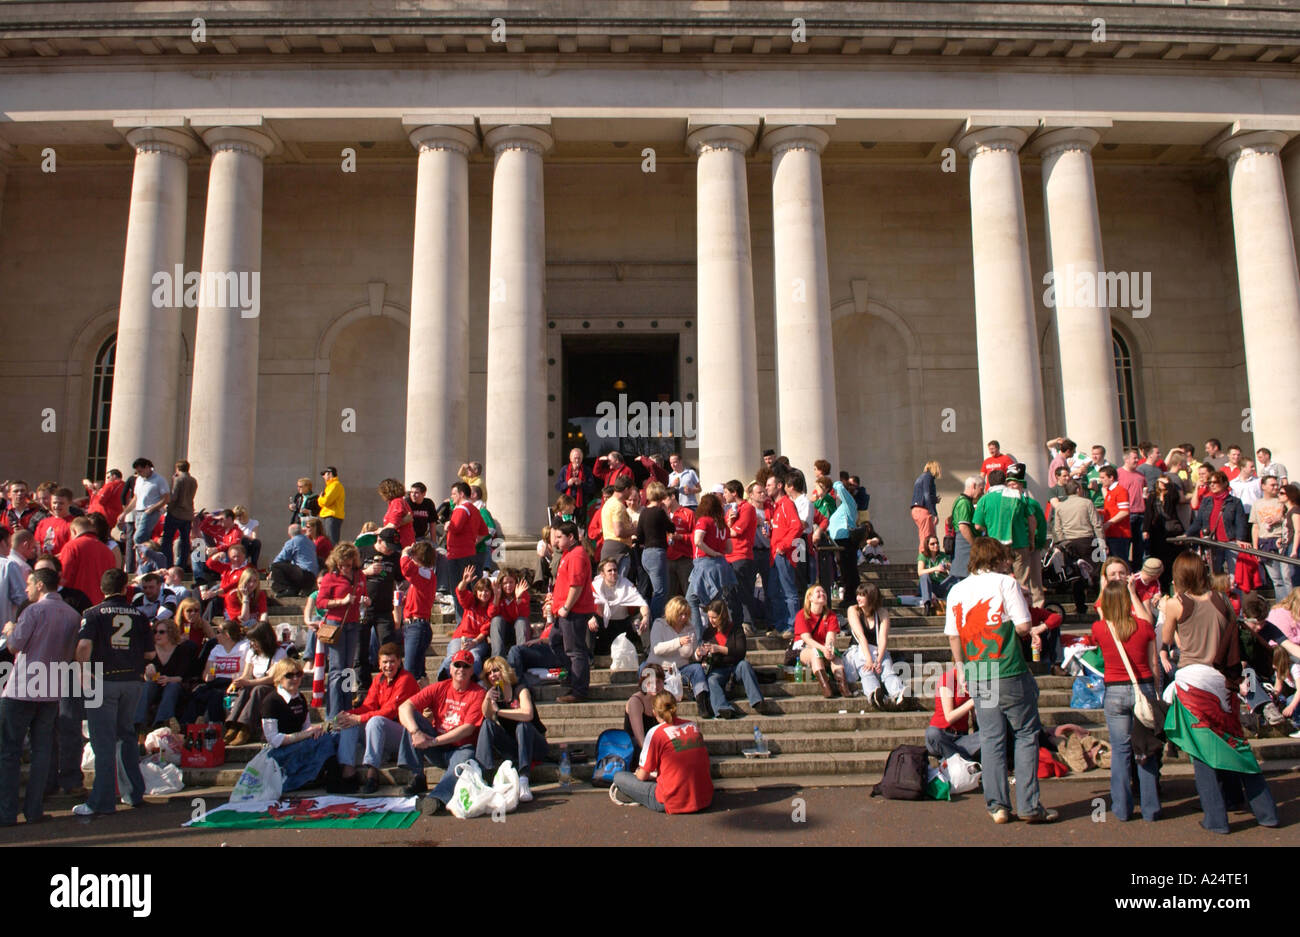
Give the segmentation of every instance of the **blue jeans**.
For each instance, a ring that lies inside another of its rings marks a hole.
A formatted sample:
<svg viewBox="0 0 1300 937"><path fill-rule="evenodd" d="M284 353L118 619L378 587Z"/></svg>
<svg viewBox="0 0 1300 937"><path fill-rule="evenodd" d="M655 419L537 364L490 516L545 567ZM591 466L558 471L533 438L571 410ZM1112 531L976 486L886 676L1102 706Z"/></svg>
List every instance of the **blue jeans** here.
<svg viewBox="0 0 1300 937"><path fill-rule="evenodd" d="M641 805L661 814L666 812L663 804L656 799L657 780L640 781L633 771L620 771L615 774L613 784L623 793Z"/></svg>
<svg viewBox="0 0 1300 937"><path fill-rule="evenodd" d="M927 574L919 577L919 589L922 602L929 602L936 598L944 599L953 586L960 580L948 575L937 587L931 581L931 577Z"/></svg>
<svg viewBox="0 0 1300 937"><path fill-rule="evenodd" d="M1132 513L1129 519L1131 534L1130 542L1132 558L1131 568L1135 570L1142 564L1145 552L1145 546L1143 538L1144 516L1139 513Z"/></svg>
<svg viewBox="0 0 1300 937"><path fill-rule="evenodd" d="M1111 808L1117 820L1126 821L1132 817L1133 805L1130 772L1134 759L1131 740L1133 718L1134 691L1132 683L1106 685L1103 705L1112 753L1111 758ZM1152 821L1159 819L1161 812L1157 786L1161 760L1158 755L1137 766L1140 794L1141 812L1144 820ZM1156 696L1153 685L1149 683L1140 683L1143 694L1154 702Z"/></svg>
<svg viewBox="0 0 1300 937"><path fill-rule="evenodd" d="M39 702L6 698L0 701L0 825L13 825L17 820L20 765L24 738L31 732L31 759L23 812L29 824L43 817L43 801L54 741L54 727L59 708L59 701Z"/></svg>
<svg viewBox="0 0 1300 937"><path fill-rule="evenodd" d="M1271 582L1274 590L1275 600L1280 601L1287 597L1292 589L1289 565L1276 560L1261 560L1261 564L1267 573L1267 577ZM1277 538L1266 538L1259 541L1259 549L1265 551L1276 553L1284 552L1279 548Z"/></svg>
<svg viewBox="0 0 1300 937"><path fill-rule="evenodd" d="M190 535L191 521L175 519L169 513L164 519L164 529L162 551L166 559L167 568L177 565L188 568L191 549ZM173 547L173 538L179 534L180 548L174 554Z"/></svg>
<svg viewBox="0 0 1300 937"><path fill-rule="evenodd" d="M759 569L755 559L741 559L730 564L737 580L739 601L742 607L743 621L752 625L767 622L768 617L760 605L755 594L754 582Z"/></svg>
<svg viewBox="0 0 1300 937"><path fill-rule="evenodd" d="M511 648L517 644L526 643L529 639L529 623L527 618L521 617L512 622L508 622L503 616L497 616L492 619L490 627L490 644L492 656L502 656Z"/></svg>
<svg viewBox="0 0 1300 937"><path fill-rule="evenodd" d="M715 714L734 708L728 701L726 695L726 687L733 674L741 680L745 688L747 699L751 706L756 706L762 702L764 698L759 686L756 674L748 661L742 660L733 666L713 668L709 673L706 680L712 708Z"/></svg>
<svg viewBox="0 0 1300 937"><path fill-rule="evenodd" d="M474 757L485 773L495 770L500 762L496 756L501 755L503 760L511 760L521 777L528 777L533 760L546 757L547 745L545 738L531 722L500 722L485 719L481 726Z"/></svg>
<svg viewBox="0 0 1300 937"><path fill-rule="evenodd" d="M976 703L981 749L982 780L987 809L1011 808L1008 777L1006 767L1007 723L1015 735L1014 763L1016 779L1017 813L1022 816L1033 814L1039 809L1038 756L1038 737L1041 727L1037 706L1038 690L1034 677L1026 672L1016 676L971 680L969 686Z"/></svg>
<svg viewBox="0 0 1300 937"><path fill-rule="evenodd" d="M346 671L352 671L352 682L356 683L355 665L359 642L359 624L354 622L345 625L339 630L336 642L332 645L327 645L327 703L326 714L328 719L332 719L341 711L352 708L352 691L344 690L344 682L347 677Z"/></svg>
<svg viewBox="0 0 1300 937"><path fill-rule="evenodd" d="M591 659L587 636L588 632L587 621L591 616L585 613L576 613L568 617L556 617L555 629L562 641L564 653L568 660L570 672L570 691L572 695L584 700L589 693Z"/></svg>
<svg viewBox="0 0 1300 937"><path fill-rule="evenodd" d="M665 548L645 548L642 552L641 563L651 583L652 593L650 604L651 619L654 620L662 616L668 597L668 583L669 569Z"/></svg>
<svg viewBox="0 0 1300 937"><path fill-rule="evenodd" d="M1122 559L1127 563L1129 559L1129 555L1131 547L1131 542L1130 538L1124 537L1114 537L1106 536L1107 549L1110 556Z"/></svg>
<svg viewBox="0 0 1300 937"><path fill-rule="evenodd" d="M456 766L474 757L474 746L468 743L457 746L435 746L417 750L412 743L409 732L404 731L399 747L398 764L409 769L414 774L422 774L426 762L444 769L443 776L431 792L431 796L445 804L451 800L457 778L455 774ZM427 735L436 737L438 733L431 723L420 714L414 716L419 729Z"/></svg>
<svg viewBox="0 0 1300 937"><path fill-rule="evenodd" d="M165 724L177 714L183 691L181 683L168 683L164 685L150 682L143 684L143 691L140 695L134 714L134 721L137 725L156 726ZM155 719L151 723L148 718L149 709L156 705Z"/></svg>
<svg viewBox="0 0 1300 937"><path fill-rule="evenodd" d="M742 621L743 612L740 606L736 577L730 566L721 557L700 557L695 559L686 595L687 602L691 609L697 640L702 639L704 627L701 609L720 597L727 603L733 624Z"/></svg>
<svg viewBox="0 0 1300 937"><path fill-rule="evenodd" d="M772 622L777 631L792 632L794 621L801 604L801 599L797 591L795 566L785 557L779 554L775 557L769 581L772 585L770 602L772 610Z"/></svg>
<svg viewBox="0 0 1300 937"><path fill-rule="evenodd" d="M929 754L941 759L945 759L954 754L959 754L970 760L979 762L980 756L980 737L978 733L959 734L950 729L944 729L934 726L927 726L925 732L925 746Z"/></svg>
<svg viewBox="0 0 1300 937"><path fill-rule="evenodd" d="M404 648L404 668L417 680L426 676L426 654L431 643L432 633L429 621L421 619L409 619L404 622L402 629Z"/></svg>
<svg viewBox="0 0 1300 937"><path fill-rule="evenodd" d="M79 789L84 783L84 775L81 768L81 762L84 745L82 726L85 716L84 700L78 698L63 698L59 702L56 730L57 784L67 790Z"/></svg>
<svg viewBox="0 0 1300 937"><path fill-rule="evenodd" d="M453 656L466 643L464 638L453 638L448 644L446 655L440 664L435 676L435 680L443 680L450 678L450 668ZM481 676L483 662L488 656L488 645L481 642L468 649L473 657L473 666L475 677Z"/></svg>
<svg viewBox="0 0 1300 937"><path fill-rule="evenodd" d="M86 803L97 813L112 813L115 809L117 744L121 742L121 762L132 791L121 794L133 807L143 803L145 784L140 770L138 742L134 725L134 715L144 684L140 680L104 681L102 704L96 708L87 708L86 713L95 765L94 783Z"/></svg>
<svg viewBox="0 0 1300 937"><path fill-rule="evenodd" d="M549 640L544 642L539 640L516 645L510 649L506 656L507 662L525 686L534 690L539 683L527 674L528 669L543 668L549 669L566 667L568 662L562 653Z"/></svg>
<svg viewBox="0 0 1300 937"><path fill-rule="evenodd" d="M1245 774L1224 770L1217 770L1192 756L1197 791L1205 817L1200 824L1209 831L1219 833L1229 833L1226 804L1222 785L1226 782L1239 783L1244 790L1251 810L1259 824L1266 827L1278 827L1278 821L1275 802L1262 774Z"/></svg>
<svg viewBox="0 0 1300 937"><path fill-rule="evenodd" d="M316 779L328 760L338 754L339 735L332 732L269 749L269 757L280 765L283 772L283 792L289 792L306 786Z"/></svg>
<svg viewBox="0 0 1300 937"><path fill-rule="evenodd" d="M337 545L340 541L343 519L343 517L321 517L322 524L325 534L333 545Z"/></svg>
<svg viewBox="0 0 1300 937"><path fill-rule="evenodd" d="M339 732L338 749L338 760L341 765L355 765L358 743L364 733L365 745L362 764L370 767L379 768L384 762L389 751L396 752L399 748L404 731L400 723L382 716L373 716L362 725L350 727Z"/></svg>

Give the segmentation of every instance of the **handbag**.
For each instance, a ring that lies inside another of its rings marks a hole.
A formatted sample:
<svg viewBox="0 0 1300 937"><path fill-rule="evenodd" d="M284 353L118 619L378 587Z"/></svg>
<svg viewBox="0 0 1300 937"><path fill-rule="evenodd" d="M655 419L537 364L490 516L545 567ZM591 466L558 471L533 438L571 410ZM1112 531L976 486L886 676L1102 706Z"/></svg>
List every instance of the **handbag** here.
<svg viewBox="0 0 1300 937"><path fill-rule="evenodd" d="M1133 711L1135 718L1145 726L1149 728L1155 728L1155 715L1149 699L1142 692L1123 645L1120 641L1113 625L1107 620L1107 626L1132 684L1135 696Z"/></svg>
<svg viewBox="0 0 1300 937"><path fill-rule="evenodd" d="M337 623L327 621L323 621L317 628L317 641L323 645L331 646L337 643L342 626Z"/></svg>

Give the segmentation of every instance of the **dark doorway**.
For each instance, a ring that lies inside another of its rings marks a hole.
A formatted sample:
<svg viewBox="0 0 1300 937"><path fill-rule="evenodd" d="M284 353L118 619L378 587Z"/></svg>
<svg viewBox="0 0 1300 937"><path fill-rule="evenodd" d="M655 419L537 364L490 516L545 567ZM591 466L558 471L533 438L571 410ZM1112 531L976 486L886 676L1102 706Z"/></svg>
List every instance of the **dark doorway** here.
<svg viewBox="0 0 1300 937"><path fill-rule="evenodd" d="M653 334L649 335L595 335L565 336L562 346L562 390L561 461L567 461L569 449L582 448L588 463L608 450L617 448L629 462L638 455L676 453L680 441L669 433L657 433L658 426L649 426L644 434L637 425L616 425L619 413L636 412L636 405L668 404L679 401L677 363L678 335ZM608 419L612 411L616 420Z"/></svg>

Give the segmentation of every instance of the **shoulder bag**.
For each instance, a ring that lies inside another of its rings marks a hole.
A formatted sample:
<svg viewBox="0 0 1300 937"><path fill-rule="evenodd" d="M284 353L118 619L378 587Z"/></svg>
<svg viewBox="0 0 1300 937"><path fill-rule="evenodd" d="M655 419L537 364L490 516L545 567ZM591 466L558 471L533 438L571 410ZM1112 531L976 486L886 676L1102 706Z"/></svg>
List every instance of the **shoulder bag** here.
<svg viewBox="0 0 1300 937"><path fill-rule="evenodd" d="M1157 717L1150 699L1143 693L1133 670L1122 642L1120 641L1113 625L1107 620L1107 627L1132 684L1135 697L1133 707L1133 712L1136 719L1148 728L1153 729L1157 726Z"/></svg>

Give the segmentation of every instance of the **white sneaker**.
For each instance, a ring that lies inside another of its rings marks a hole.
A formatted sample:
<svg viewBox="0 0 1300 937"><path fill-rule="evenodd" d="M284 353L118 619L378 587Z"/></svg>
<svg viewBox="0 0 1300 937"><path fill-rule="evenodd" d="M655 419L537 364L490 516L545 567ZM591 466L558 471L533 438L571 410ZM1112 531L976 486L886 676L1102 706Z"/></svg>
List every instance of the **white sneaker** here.
<svg viewBox="0 0 1300 937"><path fill-rule="evenodd" d="M1288 737L1295 739L1300 739L1300 730L1290 733Z"/></svg>
<svg viewBox="0 0 1300 937"><path fill-rule="evenodd" d="M86 803L75 805L72 810L73 816L86 817L94 817L96 812Z"/></svg>
<svg viewBox="0 0 1300 937"><path fill-rule="evenodd" d="M619 798L621 793L617 785L611 784L609 791L609 797L614 804L621 806L635 806L637 803L629 798L625 800ZM621 795L625 797L628 795Z"/></svg>
<svg viewBox="0 0 1300 937"><path fill-rule="evenodd" d="M531 802L534 798L530 788L529 778L522 775L519 779L519 798L520 802Z"/></svg>

